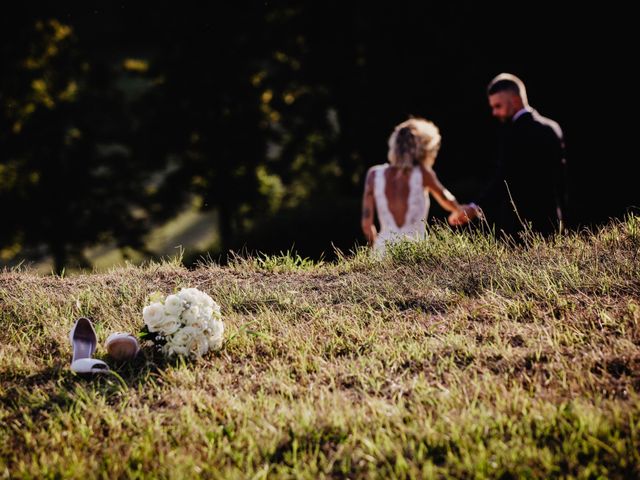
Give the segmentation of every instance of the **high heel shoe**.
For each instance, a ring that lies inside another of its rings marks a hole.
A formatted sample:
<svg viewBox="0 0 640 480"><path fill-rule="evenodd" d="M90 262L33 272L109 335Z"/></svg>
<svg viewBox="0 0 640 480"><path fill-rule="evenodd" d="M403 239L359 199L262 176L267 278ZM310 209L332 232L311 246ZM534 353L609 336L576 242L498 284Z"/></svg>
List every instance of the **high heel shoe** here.
<svg viewBox="0 0 640 480"><path fill-rule="evenodd" d="M85 317L79 317L68 335L73 350L71 370L79 374L102 373L109 370L108 364L98 359L91 358L97 347L97 335L90 320Z"/></svg>
<svg viewBox="0 0 640 480"><path fill-rule="evenodd" d="M105 347L109 355L114 359L119 361L132 360L137 355L140 350L140 346L136 337L129 333L121 332L115 332L110 334L105 343Z"/></svg>

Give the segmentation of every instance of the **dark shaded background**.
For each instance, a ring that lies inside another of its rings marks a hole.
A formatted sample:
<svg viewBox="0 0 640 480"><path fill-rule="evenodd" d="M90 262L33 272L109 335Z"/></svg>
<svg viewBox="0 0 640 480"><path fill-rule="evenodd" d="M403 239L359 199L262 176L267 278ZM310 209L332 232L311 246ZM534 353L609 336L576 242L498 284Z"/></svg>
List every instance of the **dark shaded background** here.
<svg viewBox="0 0 640 480"><path fill-rule="evenodd" d="M145 250L140 238L158 223L175 214L195 192L203 198L201 208L218 210L222 242L212 247L214 255L232 248L276 252L293 247L304 256L331 255L333 245L346 250L363 241L358 224L363 174L369 166L386 161L386 141L394 125L412 115L428 117L440 127L444 142L435 167L442 181L464 203L478 196L491 165L496 129L485 99L486 83L499 72L513 72L526 82L531 106L560 123L565 133L570 176L570 219L573 227L592 226L623 215L638 204L635 175L634 119L636 100L634 67L636 36L628 9L613 3L579 6L553 2L286 2L176 3L92 2L45 5L25 4L1 19L3 126L0 165L18 165L13 184L0 175L0 199L7 218L0 245L14 245L15 258L53 253L58 267L82 260L82 247L101 241L116 241L119 247ZM18 135L12 129L17 105L32 97L31 80L41 74L61 82L80 77L77 99L48 108L39 104ZM43 43L34 23L54 19L73 28L73 40L45 71L25 71L23 58ZM142 73L122 67L126 58L144 59L150 67ZM37 184L16 181L35 171L43 172ZM81 141L68 143L71 127L81 130ZM431 219L444 218L444 211L433 205ZM96 145L126 145L120 153ZM149 190L148 183L160 171L162 180ZM280 191L269 180L278 177ZM265 103L266 89L274 97Z"/></svg>

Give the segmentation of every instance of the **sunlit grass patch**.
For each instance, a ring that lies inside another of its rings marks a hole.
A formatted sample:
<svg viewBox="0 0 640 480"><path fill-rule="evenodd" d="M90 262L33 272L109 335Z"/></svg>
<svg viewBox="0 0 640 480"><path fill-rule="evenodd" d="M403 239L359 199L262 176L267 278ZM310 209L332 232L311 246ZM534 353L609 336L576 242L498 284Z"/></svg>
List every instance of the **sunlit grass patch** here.
<svg viewBox="0 0 640 480"><path fill-rule="evenodd" d="M190 271L176 258L158 263L121 267L102 273L45 278L25 268L1 273L0 281L0 476L15 478L149 477L264 478L551 478L636 478L640 476L640 321L639 221L635 216L602 229L545 240L535 236L523 242L505 243L485 234L435 226L425 242L400 244L381 260L359 249L335 262L313 262L290 251L278 256L244 256L223 267L209 261ZM71 353L67 335L76 316L91 316L102 342L111 331L137 331L142 325L141 311L151 292L169 293L189 285L206 292L220 304L226 327L224 348L196 362L166 361L147 350L132 363L115 364L100 347L95 355L108 361L115 373L91 380L76 377L68 370Z"/></svg>

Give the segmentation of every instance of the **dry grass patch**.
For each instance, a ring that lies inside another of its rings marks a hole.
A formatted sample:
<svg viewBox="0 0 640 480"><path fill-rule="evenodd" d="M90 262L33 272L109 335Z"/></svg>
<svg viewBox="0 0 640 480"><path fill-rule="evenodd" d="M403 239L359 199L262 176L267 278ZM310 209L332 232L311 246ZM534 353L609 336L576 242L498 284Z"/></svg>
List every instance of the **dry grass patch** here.
<svg viewBox="0 0 640 480"><path fill-rule="evenodd" d="M62 278L39 276L27 270L4 271L0 281L0 476L15 478L149 477L264 478L407 478L530 477L631 478L640 476L640 334L639 219L632 217L599 230L544 241L531 235L519 244L504 244L488 236L436 228L425 243L399 245L385 261L375 261L360 251L335 263L318 264L290 255L240 259L225 267L207 263L190 272L175 261ZM80 314L93 318L101 341L114 330L137 331L142 326L141 311L151 291L171 292L187 285L205 291L221 305L226 327L224 348L195 363L163 360L147 351L131 364L111 364L115 374L87 381L69 372L70 349L66 335Z"/></svg>

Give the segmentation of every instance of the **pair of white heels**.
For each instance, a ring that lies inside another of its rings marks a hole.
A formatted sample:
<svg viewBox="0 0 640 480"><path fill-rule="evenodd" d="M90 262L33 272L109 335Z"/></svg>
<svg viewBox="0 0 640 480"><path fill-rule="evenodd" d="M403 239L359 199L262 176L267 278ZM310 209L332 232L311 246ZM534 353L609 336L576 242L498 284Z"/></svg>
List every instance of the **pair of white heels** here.
<svg viewBox="0 0 640 480"><path fill-rule="evenodd" d="M91 358L97 347L97 335L90 320L85 317L80 317L75 323L69 334L69 338L73 351L71 370L77 373L83 374L96 373L103 373L109 371L109 367L104 361ZM120 361L133 359L141 349L137 340L132 334L121 332L116 332L109 335L105 343L105 347L110 356L115 359Z"/></svg>

